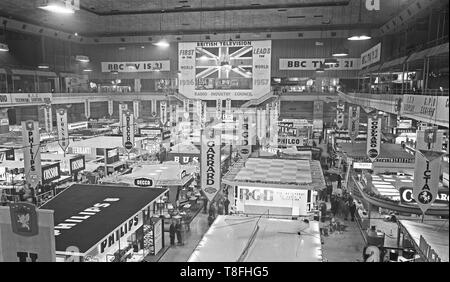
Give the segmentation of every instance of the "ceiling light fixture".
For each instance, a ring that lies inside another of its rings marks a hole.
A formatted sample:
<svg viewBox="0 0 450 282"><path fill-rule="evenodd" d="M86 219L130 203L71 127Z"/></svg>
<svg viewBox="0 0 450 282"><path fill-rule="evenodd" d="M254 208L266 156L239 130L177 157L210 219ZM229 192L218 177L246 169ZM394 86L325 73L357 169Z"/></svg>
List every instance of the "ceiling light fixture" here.
<svg viewBox="0 0 450 282"><path fill-rule="evenodd" d="M79 0L39 0L38 3L38 8L51 12L61 14L74 14L76 10L80 10L80 5Z"/></svg>
<svg viewBox="0 0 450 282"><path fill-rule="evenodd" d="M92 69L84 69L83 72L92 72Z"/></svg>
<svg viewBox="0 0 450 282"><path fill-rule="evenodd" d="M346 48L342 48L340 49L339 49L334 52L333 52L332 56L335 57L344 57L349 55L349 53L347 49Z"/></svg>
<svg viewBox="0 0 450 282"><path fill-rule="evenodd" d="M38 65L38 68L41 69L48 69L51 67L47 64L42 63Z"/></svg>
<svg viewBox="0 0 450 282"><path fill-rule="evenodd" d="M0 52L8 52L9 50L9 49L8 45L4 43L0 43Z"/></svg>
<svg viewBox="0 0 450 282"><path fill-rule="evenodd" d="M81 62L86 63L90 62L90 60L88 56L81 55L77 55L75 58L77 62L78 61Z"/></svg>
<svg viewBox="0 0 450 282"><path fill-rule="evenodd" d="M170 45L165 39L161 39L161 40L155 43L153 43L154 45L159 47L166 48L170 46Z"/></svg>
<svg viewBox="0 0 450 282"><path fill-rule="evenodd" d="M360 41L367 40L371 39L371 37L367 35L363 34L361 35L353 35L349 37L348 36L348 40L353 41Z"/></svg>

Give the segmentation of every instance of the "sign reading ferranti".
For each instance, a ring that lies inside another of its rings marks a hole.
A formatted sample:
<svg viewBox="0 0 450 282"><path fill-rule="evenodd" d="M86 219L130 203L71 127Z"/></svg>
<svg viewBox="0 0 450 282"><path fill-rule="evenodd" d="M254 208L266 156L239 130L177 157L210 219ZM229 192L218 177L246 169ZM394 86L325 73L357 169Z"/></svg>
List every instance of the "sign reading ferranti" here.
<svg viewBox="0 0 450 282"><path fill-rule="evenodd" d="M85 157L83 156L79 156L72 159L70 159L70 173L73 174L77 173L85 169Z"/></svg>
<svg viewBox="0 0 450 282"><path fill-rule="evenodd" d="M321 58L312 59L304 58L298 58L300 59L294 58L295 59L280 58L279 61L279 70L315 70L320 67L320 65L324 63L325 59ZM356 70L360 69L360 58L348 58L344 59L337 59L338 63L330 67L331 70Z"/></svg>
<svg viewBox="0 0 450 282"><path fill-rule="evenodd" d="M69 140L69 131L67 119L67 110L65 109L58 109L57 112L57 121L58 139L58 143L63 151L64 151L64 153L69 145L70 138Z"/></svg>
<svg viewBox="0 0 450 282"><path fill-rule="evenodd" d="M55 164L44 166L46 167L42 167L42 183L45 184L49 183L55 180L60 178L61 174L60 168L60 164L59 163L55 163Z"/></svg>
<svg viewBox="0 0 450 282"><path fill-rule="evenodd" d="M367 144L366 151L367 155L371 161L372 162L374 162L377 157L378 157L380 153L381 141L381 118L369 117L368 120Z"/></svg>
<svg viewBox="0 0 450 282"><path fill-rule="evenodd" d="M137 72L141 72L164 71L170 71L170 60L162 60L158 61L148 61L126 62L101 62L101 66L102 72L110 72L114 71L121 72L126 72L130 73Z"/></svg>
<svg viewBox="0 0 450 282"><path fill-rule="evenodd" d="M361 54L361 68L368 66L380 61L381 57L381 43L378 44L371 48L367 51Z"/></svg>
<svg viewBox="0 0 450 282"><path fill-rule="evenodd" d="M35 188L40 182L42 178L41 163L40 138L38 122L33 121L29 120L30 121L23 121L22 124L23 151L24 159L25 179L27 184L29 184L31 188Z"/></svg>
<svg viewBox="0 0 450 282"><path fill-rule="evenodd" d="M179 60L179 70L180 74L179 87L180 93L192 99L212 100L229 98L233 100L243 100L256 99L270 92L271 64L271 40L264 41L231 41L209 42L189 42L179 43L179 48L178 52Z"/></svg>
<svg viewBox="0 0 450 282"><path fill-rule="evenodd" d="M210 128L202 131L202 135L201 146L201 179L202 189L209 201L212 201L220 189L221 183L221 137L219 133Z"/></svg>

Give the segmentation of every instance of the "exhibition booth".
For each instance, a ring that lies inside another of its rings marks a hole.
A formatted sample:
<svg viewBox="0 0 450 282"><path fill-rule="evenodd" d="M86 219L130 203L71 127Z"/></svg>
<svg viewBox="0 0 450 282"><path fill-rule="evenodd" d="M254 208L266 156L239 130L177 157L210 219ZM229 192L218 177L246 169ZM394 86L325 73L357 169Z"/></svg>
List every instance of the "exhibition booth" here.
<svg viewBox="0 0 450 282"><path fill-rule="evenodd" d="M158 254L164 246L162 223L163 219L159 219L157 202L163 198L167 190L158 188L146 189L131 188L127 189L115 186L74 184L41 207L44 210L52 210L54 214L54 222L56 253L56 261L109 262L142 261L146 256Z"/></svg>
<svg viewBox="0 0 450 282"><path fill-rule="evenodd" d="M219 215L198 244L188 260L188 262L262 262L266 261L277 262L323 262L319 225L317 221L311 221L307 222L296 220L291 220L259 217L226 216Z"/></svg>
<svg viewBox="0 0 450 282"><path fill-rule="evenodd" d="M317 191L327 188L321 167L320 162L316 161L306 160L271 159L267 158L249 158L241 167L232 169L232 173L226 174L221 182L231 187L229 194L234 196L232 203L232 208L236 213L251 214L265 214L291 218L292 217L307 216L309 212L313 209L313 205L316 201Z"/></svg>

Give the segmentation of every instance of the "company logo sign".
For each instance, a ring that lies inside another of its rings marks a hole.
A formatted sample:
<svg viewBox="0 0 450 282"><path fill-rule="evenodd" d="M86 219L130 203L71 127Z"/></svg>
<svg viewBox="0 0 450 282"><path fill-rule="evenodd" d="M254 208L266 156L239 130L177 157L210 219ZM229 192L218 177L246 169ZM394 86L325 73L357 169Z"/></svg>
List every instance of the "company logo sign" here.
<svg viewBox="0 0 450 282"><path fill-rule="evenodd" d="M153 179L145 178L139 178L134 180L134 185L142 187L154 187L154 181Z"/></svg>
<svg viewBox="0 0 450 282"><path fill-rule="evenodd" d="M41 164L40 139L38 123L34 121L23 121L22 124L22 133L24 149L23 148L24 160L24 164L26 183L29 183L32 188L36 187L40 182L42 177Z"/></svg>
<svg viewBox="0 0 450 282"><path fill-rule="evenodd" d="M81 156L74 158L70 160L70 168L71 174L74 174L79 172L85 169L85 158L84 156Z"/></svg>
<svg viewBox="0 0 450 282"><path fill-rule="evenodd" d="M38 225L38 218L35 205L27 203L11 203L10 206L11 226L14 233L21 236L29 237L38 235L39 230Z"/></svg>
<svg viewBox="0 0 450 282"><path fill-rule="evenodd" d="M365 52L361 54L361 67L365 67L373 64L381 60L381 43L379 43Z"/></svg>
<svg viewBox="0 0 450 282"><path fill-rule="evenodd" d="M67 120L67 113L66 109L58 109L57 112L57 121L58 139L58 143L63 151L64 151L64 153L69 145L70 138L69 140L69 130Z"/></svg>
<svg viewBox="0 0 450 282"><path fill-rule="evenodd" d="M374 162L377 157L378 157L380 153L381 141L381 118L374 118L370 117L368 120L367 146L367 155L372 162Z"/></svg>
<svg viewBox="0 0 450 282"><path fill-rule="evenodd" d="M130 114L130 112L126 112L123 117L124 121L123 138L123 145L126 150L129 151L134 148L134 115Z"/></svg>
<svg viewBox="0 0 450 282"><path fill-rule="evenodd" d="M202 142L201 159L201 175L202 187L205 194L210 201L212 201L220 188L221 174L221 138L220 134L216 134L213 129L203 130Z"/></svg>
<svg viewBox="0 0 450 282"><path fill-rule="evenodd" d="M303 138L291 137L287 137L283 138L278 138L278 145L285 146L293 145L294 146L303 146L304 144Z"/></svg>
<svg viewBox="0 0 450 282"><path fill-rule="evenodd" d="M400 198L402 203L416 203L416 202L413 195L413 189L408 187L403 187L401 188L400 189ZM447 192L438 192L437 195L435 203L448 204L449 202L449 193Z"/></svg>
<svg viewBox="0 0 450 282"><path fill-rule="evenodd" d="M55 164L50 165L42 168L42 183L44 184L52 182L52 181L60 178L60 165L59 163L55 163Z"/></svg>

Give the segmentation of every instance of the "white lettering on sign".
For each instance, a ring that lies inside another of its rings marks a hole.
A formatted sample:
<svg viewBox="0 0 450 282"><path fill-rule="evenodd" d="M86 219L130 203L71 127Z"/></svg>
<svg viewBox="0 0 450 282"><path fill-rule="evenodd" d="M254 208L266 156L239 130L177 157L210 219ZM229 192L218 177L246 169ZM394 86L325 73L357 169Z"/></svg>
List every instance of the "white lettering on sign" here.
<svg viewBox="0 0 450 282"><path fill-rule="evenodd" d="M370 11L379 11L380 9L380 0L366 0L365 5L366 9Z"/></svg>
<svg viewBox="0 0 450 282"><path fill-rule="evenodd" d="M374 117L370 117L369 116L368 121L367 146L366 150L367 155L372 162L374 162L377 157L379 156L381 144L381 118Z"/></svg>
<svg viewBox="0 0 450 282"><path fill-rule="evenodd" d="M316 70L319 66L325 62L324 58L311 59L305 58L292 58L294 59L281 58L279 61L279 70ZM347 58L345 59L337 59L338 62L330 67L330 69L337 70L356 70L360 69L360 58Z"/></svg>
<svg viewBox="0 0 450 282"><path fill-rule="evenodd" d="M202 188L205 194L211 202L215 196L220 189L221 171L221 136L212 129L207 129L202 134L202 139L201 162L201 174Z"/></svg>
<svg viewBox="0 0 450 282"><path fill-rule="evenodd" d="M87 147L70 147L72 148L72 152L73 154L77 154L90 155L91 153L91 148Z"/></svg>
<svg viewBox="0 0 450 282"><path fill-rule="evenodd" d="M116 149L111 149L113 150L109 150L107 153L107 157L110 158L111 158L117 155L118 154L118 150Z"/></svg>
<svg viewBox="0 0 450 282"><path fill-rule="evenodd" d="M381 57L381 43L379 43L365 52L361 54L361 67L365 67L380 61Z"/></svg>
<svg viewBox="0 0 450 282"><path fill-rule="evenodd" d="M146 187L154 186L154 182L153 179L143 178L139 178L134 180L134 184L137 186Z"/></svg>
<svg viewBox="0 0 450 282"><path fill-rule="evenodd" d="M48 180L52 179L59 178L59 170L57 166L53 167L47 169L44 169L43 174L43 178L44 180Z"/></svg>
<svg viewBox="0 0 450 282"><path fill-rule="evenodd" d="M283 138L278 138L278 145L284 145L284 146L288 145L303 146L304 144L303 138L290 137L287 137Z"/></svg>
<svg viewBox="0 0 450 282"><path fill-rule="evenodd" d="M109 235L100 243L99 248L99 253L109 253L108 249L114 247L119 241L122 238L126 235L131 234L142 225L142 213L139 215L135 216L127 221L123 224L116 230Z"/></svg>
<svg viewBox="0 0 450 282"><path fill-rule="evenodd" d="M78 159L71 162L71 169L72 173L75 172L79 171L85 168L85 164L84 159Z"/></svg>
<svg viewBox="0 0 450 282"><path fill-rule="evenodd" d="M141 72L164 71L170 71L170 60L163 60L161 61L149 61L127 62L101 62L102 72L109 72L113 71L122 72Z"/></svg>

